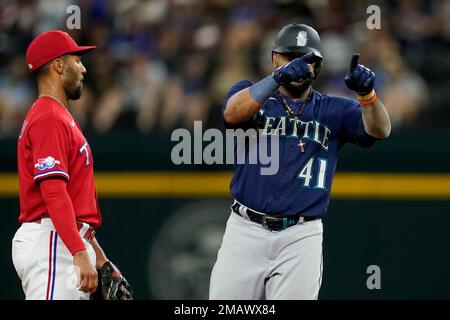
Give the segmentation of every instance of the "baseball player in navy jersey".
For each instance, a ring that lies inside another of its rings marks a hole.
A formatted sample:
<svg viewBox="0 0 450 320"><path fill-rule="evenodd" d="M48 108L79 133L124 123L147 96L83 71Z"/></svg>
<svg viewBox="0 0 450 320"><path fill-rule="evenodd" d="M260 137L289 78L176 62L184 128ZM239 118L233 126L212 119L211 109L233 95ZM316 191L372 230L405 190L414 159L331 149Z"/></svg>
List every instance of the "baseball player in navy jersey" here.
<svg viewBox="0 0 450 320"><path fill-rule="evenodd" d="M277 135L279 139L279 171L273 175L261 175L261 164L235 164L230 190L234 200L221 247L211 275L209 299L317 299L321 285L322 271L322 219L326 214L339 149L347 142L370 148L376 140L388 138L391 128L388 113L374 90L375 74L365 66L358 64L359 54L354 54L351 60L349 70L344 80L348 88L357 93L357 101L341 97L321 94L312 88L311 84L319 73L322 61L320 37L312 27L302 24L289 24L282 28L275 39L272 54L274 72L256 83L246 80L237 82L230 90L224 100L223 120L227 128L254 128L264 135Z"/></svg>

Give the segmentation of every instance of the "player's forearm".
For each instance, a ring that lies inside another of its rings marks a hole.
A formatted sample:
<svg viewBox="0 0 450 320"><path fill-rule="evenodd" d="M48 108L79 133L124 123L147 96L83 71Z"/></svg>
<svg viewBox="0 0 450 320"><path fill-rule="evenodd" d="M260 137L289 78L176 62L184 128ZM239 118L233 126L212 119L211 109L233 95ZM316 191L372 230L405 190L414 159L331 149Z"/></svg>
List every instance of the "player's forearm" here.
<svg viewBox="0 0 450 320"><path fill-rule="evenodd" d="M273 76L269 75L260 81L247 88L240 91L233 95L228 101L224 113L224 118L227 123L234 125L251 119L261 108L265 102L274 92L279 87L279 83L275 80Z"/></svg>
<svg viewBox="0 0 450 320"><path fill-rule="evenodd" d="M96 268L99 268L103 266L108 260L103 250L100 246L96 238L94 238L91 242L91 244L95 252L96 256Z"/></svg>
<svg viewBox="0 0 450 320"><path fill-rule="evenodd" d="M388 113L381 100L378 98L372 103L367 105L361 104L362 113L362 117L365 129L367 133L376 138L381 139L387 138L390 134L391 130L391 125Z"/></svg>
<svg viewBox="0 0 450 320"><path fill-rule="evenodd" d="M345 78L345 83L349 89L355 91L358 95L358 99L361 106L362 114L362 118L365 130L368 134L376 138L381 139L387 138L390 134L391 128L390 120L387 112L383 104L375 92L374 87L376 77L375 73L363 65L358 64L359 58L359 54L355 53L352 58L349 71Z"/></svg>
<svg viewBox="0 0 450 320"><path fill-rule="evenodd" d="M252 98L249 92L248 87L238 92L230 98L225 109L224 114L224 118L226 122L232 125L238 124L248 120L252 118L260 109L261 105Z"/></svg>

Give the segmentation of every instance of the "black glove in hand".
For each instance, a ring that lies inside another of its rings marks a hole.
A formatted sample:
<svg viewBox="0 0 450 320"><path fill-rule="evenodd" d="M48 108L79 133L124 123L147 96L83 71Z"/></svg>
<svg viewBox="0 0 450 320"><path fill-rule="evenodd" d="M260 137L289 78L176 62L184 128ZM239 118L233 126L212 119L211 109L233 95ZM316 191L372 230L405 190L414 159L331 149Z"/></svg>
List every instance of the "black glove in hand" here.
<svg viewBox="0 0 450 320"><path fill-rule="evenodd" d="M292 81L297 81L308 78L312 78L313 74L309 69L308 64L315 55L312 53L308 53L299 58L295 59L283 66L276 69L272 74L273 77L278 84L286 84Z"/></svg>
<svg viewBox="0 0 450 320"><path fill-rule="evenodd" d="M106 300L133 300L133 293L131 287L128 282L125 278L120 271L112 262L108 261L98 270L99 278L99 282L97 290L91 297L92 300L97 300L101 299Z"/></svg>
<svg viewBox="0 0 450 320"><path fill-rule="evenodd" d="M345 78L345 83L349 89L355 91L358 95L363 96L369 94L373 90L376 77L375 73L366 67L358 63L359 58L359 54L355 53L352 58L350 66L350 69Z"/></svg>

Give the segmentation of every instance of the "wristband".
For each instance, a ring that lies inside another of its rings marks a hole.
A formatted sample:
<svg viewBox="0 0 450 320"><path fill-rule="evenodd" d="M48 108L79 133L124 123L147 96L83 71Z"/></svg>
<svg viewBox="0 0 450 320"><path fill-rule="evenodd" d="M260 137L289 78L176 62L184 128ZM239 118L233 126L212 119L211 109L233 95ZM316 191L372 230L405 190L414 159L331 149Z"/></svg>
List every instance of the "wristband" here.
<svg viewBox="0 0 450 320"><path fill-rule="evenodd" d="M375 102L377 98L377 94L376 94L375 90L372 90L369 94L361 96L358 96L358 97L360 104L365 105L369 105Z"/></svg>
<svg viewBox="0 0 450 320"><path fill-rule="evenodd" d="M268 99L279 86L279 85L274 78L270 75L256 83L252 85L249 89L250 94L253 99L261 105Z"/></svg>

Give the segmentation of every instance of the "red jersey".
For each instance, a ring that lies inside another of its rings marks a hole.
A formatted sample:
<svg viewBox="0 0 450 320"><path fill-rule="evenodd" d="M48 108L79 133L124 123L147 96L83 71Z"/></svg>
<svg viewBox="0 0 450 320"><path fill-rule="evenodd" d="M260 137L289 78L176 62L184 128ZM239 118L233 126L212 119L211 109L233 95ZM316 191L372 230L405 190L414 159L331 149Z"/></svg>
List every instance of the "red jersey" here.
<svg viewBox="0 0 450 320"><path fill-rule="evenodd" d="M18 169L20 196L20 211L19 222L30 222L41 218L42 214L47 214L47 208L37 182L43 179L51 177L60 177L67 180L67 191L71 199L75 215L77 221L85 222L96 228L100 226L101 220L94 180L93 161L91 150L79 126L67 109L52 97L42 96L37 99L28 112L23 124L18 141Z"/></svg>

